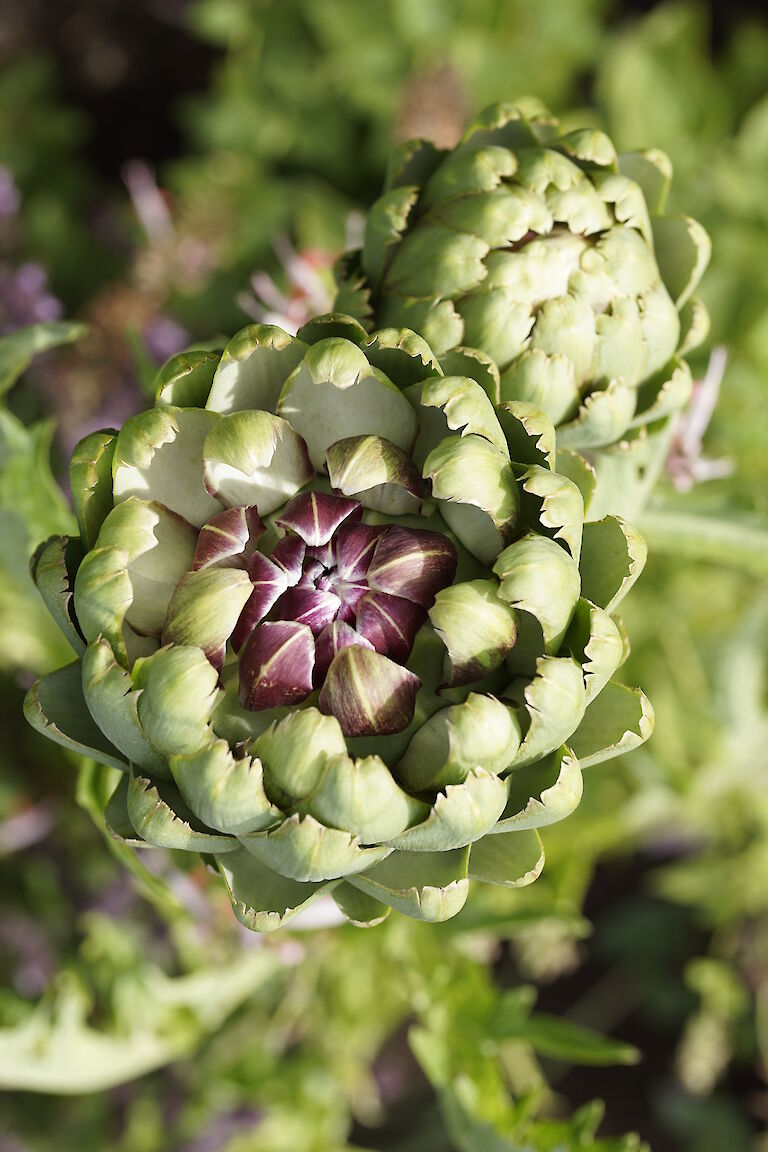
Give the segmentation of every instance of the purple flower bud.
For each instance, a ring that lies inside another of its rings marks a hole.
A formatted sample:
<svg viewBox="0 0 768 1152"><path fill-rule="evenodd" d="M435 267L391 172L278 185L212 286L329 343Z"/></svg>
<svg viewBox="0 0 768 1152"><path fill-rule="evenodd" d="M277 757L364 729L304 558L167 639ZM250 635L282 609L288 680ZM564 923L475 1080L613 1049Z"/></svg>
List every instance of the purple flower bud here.
<svg viewBox="0 0 768 1152"><path fill-rule="evenodd" d="M337 716L346 735L400 731L412 720L417 678L403 668L438 591L453 581L457 555L450 541L438 533L392 525L368 525L361 521L362 507L358 501L322 492L304 492L293 498L275 521L285 533L268 557L256 551L247 567L255 589L244 609L232 639L236 650L243 646L240 668L240 701L253 712L302 701L320 688L320 708ZM362 664L345 650L359 647L369 652ZM361 670L378 684L360 683ZM387 701L376 698L383 691Z"/></svg>

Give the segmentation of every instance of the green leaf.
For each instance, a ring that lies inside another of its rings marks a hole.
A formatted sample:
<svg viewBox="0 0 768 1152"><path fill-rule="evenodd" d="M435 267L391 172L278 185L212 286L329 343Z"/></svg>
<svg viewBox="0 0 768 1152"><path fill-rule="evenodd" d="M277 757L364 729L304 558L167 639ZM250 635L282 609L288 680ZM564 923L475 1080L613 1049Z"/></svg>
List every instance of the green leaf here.
<svg viewBox="0 0 768 1152"><path fill-rule="evenodd" d="M193 350L177 354L163 366L154 382L155 403L159 406L196 407L202 408L206 406L213 379L221 358L219 354L205 350Z"/></svg>
<svg viewBox="0 0 768 1152"><path fill-rule="evenodd" d="M535 829L525 828L485 836L471 847L469 874L472 879L505 887L523 887L533 882L540 874L545 861L544 849L540 838Z"/></svg>
<svg viewBox="0 0 768 1152"><path fill-rule="evenodd" d="M685 216L657 216L652 218L652 223L655 253L664 282L678 309L684 305L696 288L709 262L711 251L711 241L706 231L697 221Z"/></svg>
<svg viewBox="0 0 768 1152"><path fill-rule="evenodd" d="M532 465L520 476L522 520L532 526L535 531L541 531L551 539L564 543L578 565L579 560L584 518L584 502L579 486L567 477L538 465Z"/></svg>
<svg viewBox="0 0 768 1152"><path fill-rule="evenodd" d="M155 846L193 852L222 854L236 849L238 845L234 838L215 833L194 819L175 786L167 782L154 782L132 771L127 794L127 811L132 826L142 839Z"/></svg>
<svg viewBox="0 0 768 1152"><path fill-rule="evenodd" d="M491 564L506 543L511 539L519 516L520 498L516 480L507 456L482 436L471 434L446 436L429 454L424 464L423 475L431 481L433 496L438 500L440 513L465 547L484 563Z"/></svg>
<svg viewBox="0 0 768 1152"><path fill-rule="evenodd" d="M370 364L379 370L399 388L403 390L428 378L443 375L441 367L427 342L418 333L406 328L386 328L378 330L362 341L361 345Z"/></svg>
<svg viewBox="0 0 768 1152"><path fill-rule="evenodd" d="M268 868L264 862L256 859L245 850L237 850L215 860L226 885L236 918L251 931L270 932L289 922L323 895L333 890L338 881L319 883L298 882Z"/></svg>
<svg viewBox="0 0 768 1152"><path fill-rule="evenodd" d="M357 838L345 831L325 826L308 814L302 818L297 814L285 820L275 830L240 836L242 845L268 868L300 882L315 882L336 879L361 871L384 859L392 850L386 847L363 847Z"/></svg>
<svg viewBox="0 0 768 1152"><path fill-rule="evenodd" d="M575 418L558 429L557 438L560 447L580 450L597 448L611 444L621 437L628 427L635 412L637 397L636 390L619 379L611 381L605 390L592 392L582 403Z"/></svg>
<svg viewBox="0 0 768 1152"><path fill-rule="evenodd" d="M636 748L649 739L654 727L654 712L649 700L641 690L610 682L590 704L580 725L569 741L583 769L602 762Z"/></svg>
<svg viewBox="0 0 768 1152"><path fill-rule="evenodd" d="M541 657L536 662L536 674L530 682L519 680L510 685L507 696L522 692L530 722L525 737L511 763L513 770L532 763L568 742L584 716L586 697L582 668L576 661L565 657Z"/></svg>
<svg viewBox="0 0 768 1152"><path fill-rule="evenodd" d="M661 149L649 149L644 151L636 151L625 153L619 156L619 168L622 174L633 180L641 187L650 213L659 214L663 212L672 180L673 171L670 158Z"/></svg>
<svg viewBox="0 0 768 1152"><path fill-rule="evenodd" d="M487 772L502 773L515 755L521 740L520 722L514 708L488 694L470 693L464 701L446 708L442 708L427 719L416 729L404 754L397 766L397 775L410 790L417 792L462 783L479 763Z"/></svg>
<svg viewBox="0 0 768 1152"><path fill-rule="evenodd" d="M608 516L599 521L590 522L584 525L580 563L582 596L611 614L635 582L644 568L647 555L647 547L644 540L634 528L619 517Z"/></svg>
<svg viewBox="0 0 768 1152"><path fill-rule="evenodd" d="M332 891L332 898L344 915L350 922L359 927L374 927L381 923L388 917L392 910L389 906L377 900L358 889L354 888L349 882L341 881Z"/></svg>
<svg viewBox="0 0 768 1152"><path fill-rule="evenodd" d="M76 795L77 803L89 816L102 835L109 852L131 876L141 897L151 903L163 918L169 921L185 916L187 912L180 899L167 883L154 871L150 871L138 853L130 846L130 842L141 843L130 823L127 813L128 775L91 760L82 760L77 774ZM112 823L113 818L116 826L113 832Z"/></svg>
<svg viewBox="0 0 768 1152"><path fill-rule="evenodd" d="M472 683L483 678L500 666L508 652L513 648L517 637L516 611L500 596L497 582L493 580L474 580L452 585L439 591L429 612L431 622L446 648L443 672L444 683L450 686Z"/></svg>
<svg viewBox="0 0 768 1152"><path fill-rule="evenodd" d="M54 428L53 421L40 422L27 428L11 413L0 407L0 508L22 519L27 535L21 566L27 570L30 553L38 542L54 534L71 534L74 530L73 517L62 492L51 471L50 451ZM10 566L8 556L4 553L0 560L2 567Z"/></svg>
<svg viewBox="0 0 768 1152"><path fill-rule="evenodd" d="M625 640L616 622L603 610L580 598L563 644L583 666L588 704L599 694L623 662L625 653Z"/></svg>
<svg viewBox="0 0 768 1152"><path fill-rule="evenodd" d="M475 380L483 389L494 407L500 402L500 377L499 370L494 361L484 352L476 348L454 347L440 357L440 365L443 375L469 377Z"/></svg>
<svg viewBox="0 0 768 1152"><path fill-rule="evenodd" d="M360 346L367 337L367 332L356 318L337 311L313 317L300 327L297 333L296 340L307 345L313 345L322 340L333 337L340 337Z"/></svg>
<svg viewBox="0 0 768 1152"><path fill-rule="evenodd" d="M504 809L507 799L507 785L502 779L482 768L475 768L462 783L449 785L437 796L426 819L388 842L397 849L405 851L445 851L463 847L479 839L491 830Z"/></svg>
<svg viewBox="0 0 768 1152"><path fill-rule="evenodd" d="M557 653L569 625L579 598L579 569L571 554L549 537L529 532L504 550L493 565L493 571L500 581L499 592L501 597L515 609L533 616L540 627L544 652L549 655Z"/></svg>
<svg viewBox="0 0 768 1152"><path fill-rule="evenodd" d="M386 192L374 203L367 217L362 258L362 264L367 278L372 287L376 289L383 275L391 249L398 244L407 224L408 217L418 197L418 189L402 185Z"/></svg>
<svg viewBox="0 0 768 1152"><path fill-rule="evenodd" d="M684 408L690 399L693 391L693 381L690 368L685 360L672 359L663 369L641 385L637 393L637 404L634 418L630 422L629 427L633 429L653 423Z"/></svg>
<svg viewBox="0 0 768 1152"><path fill-rule="evenodd" d="M83 694L81 663L77 661L43 677L30 688L24 700L24 715L34 729L71 751L122 771L127 771L127 765L94 722L86 705Z"/></svg>
<svg viewBox="0 0 768 1152"><path fill-rule="evenodd" d="M280 392L286 379L302 360L308 346L276 326L256 324L242 329L231 339L221 356L205 406L210 410L226 414L244 410L260 410L275 413Z"/></svg>
<svg viewBox="0 0 768 1152"><path fill-rule="evenodd" d="M758 578L768 578L768 531L761 521L733 512L727 518L662 508L651 508L642 514L639 525L652 553L674 557L680 560L707 562L741 570Z"/></svg>
<svg viewBox="0 0 768 1152"><path fill-rule="evenodd" d="M199 528L208 520L222 510L222 505L211 496L205 485L203 470L203 445L209 432L221 419L217 413L196 408L156 407L132 417L122 425L115 445L113 466L114 482L113 486L115 505L133 496L146 500L155 500Z"/></svg>
<svg viewBox="0 0 768 1152"><path fill-rule="evenodd" d="M83 551L80 539L66 536L57 536L41 545L33 558L32 565L34 580L48 610L76 655L81 656L85 649L85 644L74 615L74 581L77 568L82 559Z"/></svg>
<svg viewBox="0 0 768 1152"><path fill-rule="evenodd" d="M509 400L497 407L497 415L505 435L511 460L517 464L536 465L552 470L555 466L556 432L551 420L541 409L528 401L519 400L515 401Z"/></svg>
<svg viewBox="0 0 768 1152"><path fill-rule="evenodd" d="M101 730L129 762L157 776L169 778L168 768L150 744L141 726L137 711L139 693L135 691L130 673L118 663L106 639L102 638L89 646L83 658L82 669L82 687L88 709Z"/></svg>
<svg viewBox="0 0 768 1152"><path fill-rule="evenodd" d="M378 755L371 755L353 760L350 756L342 755L329 758L317 786L300 808L301 813L306 811L323 824L346 830L363 844L392 843L411 826L424 819L429 811L427 805L411 796L398 785L388 767Z"/></svg>
<svg viewBox="0 0 768 1152"><path fill-rule="evenodd" d="M595 467L573 449L562 448L557 450L554 468L558 472L574 482L581 492L584 503L585 517L589 511L592 498L597 482Z"/></svg>
<svg viewBox="0 0 768 1152"><path fill-rule="evenodd" d="M466 901L468 890L467 870L469 849L463 848L448 852L395 852L384 861L363 873L349 877L349 883L374 898L413 918L434 922L448 919L457 913Z"/></svg>
<svg viewBox="0 0 768 1152"><path fill-rule="evenodd" d="M568 748L564 746L544 758L512 771L507 780L509 791L507 805L495 827L494 833L529 828L539 828L559 821L570 815L579 805L583 790L580 762Z"/></svg>
<svg viewBox="0 0 768 1152"><path fill-rule="evenodd" d="M243 755L236 759L225 740L215 740L198 752L171 756L170 766L173 777L184 799L196 816L207 826L227 834L235 835L246 834L275 825L282 817L281 811L271 804L264 790L262 766L258 759Z"/></svg>
<svg viewBox="0 0 768 1152"><path fill-rule="evenodd" d="M117 433L107 430L93 432L80 440L73 451L69 468L70 485L74 508L82 540L87 548L93 548L102 525L114 505L112 469Z"/></svg>
<svg viewBox="0 0 768 1152"><path fill-rule="evenodd" d="M435 408L442 412L447 429L459 431L462 436L473 434L484 437L504 454L508 455L507 441L492 403L481 386L470 376L446 376L429 379L421 389L420 404L422 408Z"/></svg>
<svg viewBox="0 0 768 1152"><path fill-rule="evenodd" d="M49 994L16 1026L0 1029L0 1088L56 1095L74 1095L106 1091L194 1053L208 1036L216 1033L230 1015L276 976L281 962L276 952L260 950L229 960L226 980L222 980L220 964L172 978L148 963L137 972L119 975L111 993L120 1016L118 1027L93 1024L88 1020L91 1005L78 982L69 974L61 975Z"/></svg>
<svg viewBox="0 0 768 1152"><path fill-rule="evenodd" d="M136 661L132 671L134 686L139 690L138 715L141 727L152 745L161 756L192 753L208 745L211 733L210 720L212 712L222 693L216 671L198 647L170 646Z"/></svg>
<svg viewBox="0 0 768 1152"><path fill-rule="evenodd" d="M487 274L483 261L489 250L489 245L478 237L456 231L439 223L426 222L406 236L396 248L383 279L384 290L390 293L405 293L416 298L453 297L467 293L480 284Z"/></svg>
<svg viewBox="0 0 768 1152"><path fill-rule="evenodd" d="M288 379L280 395L278 411L305 440L314 469L322 471L328 448L337 440L352 436L374 434L392 442L405 453L410 452L418 431L416 417L408 401L383 373L370 366L362 350L350 341L331 337L310 347L302 362Z"/></svg>
<svg viewBox="0 0 768 1152"><path fill-rule="evenodd" d="M88 330L86 325L72 321L55 321L36 324L9 334L0 338L0 395L9 390L26 370L36 355L54 347L75 342L84 336Z"/></svg>
<svg viewBox="0 0 768 1152"><path fill-rule="evenodd" d="M637 1063L641 1057L639 1052L634 1046L608 1038L563 1018L535 1012L526 1018L517 1020L508 1017L497 1034L500 1039L523 1040L531 1046L537 1054L569 1063L598 1066L608 1066L618 1064L631 1065Z"/></svg>
<svg viewBox="0 0 768 1152"><path fill-rule="evenodd" d="M420 473L413 460L391 442L375 435L342 438L330 446L325 457L331 486L345 495L358 499L366 507L391 516L417 514L421 506L424 492Z"/></svg>

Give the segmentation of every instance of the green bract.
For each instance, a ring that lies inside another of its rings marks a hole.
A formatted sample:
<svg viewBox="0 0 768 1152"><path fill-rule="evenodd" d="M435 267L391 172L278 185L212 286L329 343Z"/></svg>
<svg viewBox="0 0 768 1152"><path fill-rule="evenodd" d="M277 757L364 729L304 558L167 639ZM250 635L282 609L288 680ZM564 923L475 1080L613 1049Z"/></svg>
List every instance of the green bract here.
<svg viewBox="0 0 768 1152"><path fill-rule="evenodd" d="M604 132L588 129L563 133L557 121L535 100L493 106L479 116L453 151L443 152L424 140L401 144L391 159L385 191L369 213L363 248L340 261L338 307L375 326L406 325L422 333L449 372L467 372L467 348L481 352L483 381L492 399L503 402L525 400L538 406L558 428L558 448L587 452L604 482L593 498L592 515L634 505L638 467L648 467L652 446L691 393L691 374L682 356L706 336L709 318L693 293L709 260L710 242L702 226L688 217L663 214L672 173L669 159L657 150L618 155Z"/></svg>
<svg viewBox="0 0 768 1152"><path fill-rule="evenodd" d="M325 892L356 923L376 923L392 908L428 921L451 917L464 905L469 879L514 886L534 880L544 861L537 828L567 816L580 801L582 766L613 756L648 737L653 717L644 696L611 681L624 656L624 642L611 613L643 568L644 542L617 517L584 524L584 501L578 484L553 470L557 440L551 419L529 401L492 402L487 389L453 359L449 376L425 341L410 329L388 329L369 335L351 318L335 314L309 322L294 339L278 328L255 325L237 334L221 356L187 352L160 372L156 404L118 431L90 434L75 449L70 477L81 540L51 539L32 563L40 592L77 654L76 662L42 679L29 693L25 710L32 725L66 747L124 771L105 812L115 837L203 854L217 863L242 923L257 930L275 929Z"/></svg>

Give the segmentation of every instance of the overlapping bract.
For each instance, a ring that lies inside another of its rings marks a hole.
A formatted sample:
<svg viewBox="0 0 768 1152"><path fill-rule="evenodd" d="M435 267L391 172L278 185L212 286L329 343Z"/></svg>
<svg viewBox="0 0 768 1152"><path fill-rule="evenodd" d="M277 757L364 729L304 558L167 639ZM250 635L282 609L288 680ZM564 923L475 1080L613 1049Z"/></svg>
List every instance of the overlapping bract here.
<svg viewBox="0 0 768 1152"><path fill-rule="evenodd" d="M611 614L643 567L645 546L628 525L612 516L585 525L582 489L555 469L556 435L551 419L527 400L496 404L494 376L482 356L442 362L416 332L393 328L368 335L354 319L335 314L312 321L294 339L277 328L256 325L239 332L222 354L188 353L170 362L159 376L156 405L120 430L89 435L74 452L70 476L81 539L55 538L43 545L32 563L39 589L79 658L33 686L25 707L30 722L54 740L124 772L105 813L112 832L132 842L199 852L215 863L227 883L237 916L250 928L272 930L327 892L354 923L376 923L392 908L431 921L455 915L466 899L469 878L509 886L534 880L544 861L537 828L569 815L581 797L581 766L615 755L648 737L653 718L644 696L611 681L624 657L624 640ZM579 475L589 494L587 466Z"/></svg>
<svg viewBox="0 0 768 1152"><path fill-rule="evenodd" d="M593 130L563 132L557 121L534 99L492 107L479 116L453 151L441 152L425 140L403 144L392 155L385 192L369 213L363 249L340 261L338 306L370 325L406 325L419 331L441 356L471 346L492 359L499 372L499 400L528 400L544 411L558 428L558 448L590 452L592 462L604 465L605 479L594 510L632 506L632 481L649 456L648 442L689 399L691 375L682 356L706 336L709 318L693 293L709 260L710 242L702 227L691 218L663 214L672 173L669 159L657 150L618 155L606 134Z"/></svg>

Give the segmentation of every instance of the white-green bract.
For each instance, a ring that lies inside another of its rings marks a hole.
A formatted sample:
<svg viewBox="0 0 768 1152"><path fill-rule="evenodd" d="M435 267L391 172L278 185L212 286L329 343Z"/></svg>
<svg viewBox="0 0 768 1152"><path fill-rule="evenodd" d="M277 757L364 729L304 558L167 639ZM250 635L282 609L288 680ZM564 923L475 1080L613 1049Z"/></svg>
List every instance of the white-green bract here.
<svg viewBox="0 0 768 1152"><path fill-rule="evenodd" d="M687 403L693 383L684 356L706 337L709 317L694 293L709 260L710 240L701 225L689 217L664 213L673 170L669 158L656 148L619 155L605 133L591 129L566 131L537 100L491 106L473 122L456 148L442 152L425 140L404 143L392 155L384 193L369 212L363 248L340 260L338 307L373 326L406 325L419 331L453 371L461 371L461 348L472 347L494 361L501 401L527 399L546 413L558 429L559 467L567 471L569 450L588 453L600 481L592 505L602 511L634 511L642 488L639 479L664 456L672 417Z"/></svg>
<svg viewBox="0 0 768 1152"><path fill-rule="evenodd" d="M643 694L613 682L626 646L612 613L643 567L645 544L616 516L585 522L583 491L555 469L556 433L551 419L529 400L499 402L488 359L468 353L441 361L421 336L404 328L367 333L353 318L336 314L308 322L295 339L276 327L254 325L237 334L223 353L189 352L173 359L160 373L155 406L114 431L91 433L74 450L71 481L80 538L56 537L42 545L32 562L38 588L77 655L72 664L41 679L28 693L26 715L36 728L70 749L121 770L105 816L112 833L130 842L196 852L219 868L241 922L256 930L273 930L327 892L354 923L375 924L392 909L433 922L459 912L471 881L516 886L535 880L544 862L538 829L573 812L582 794L581 768L623 752L649 736L653 715ZM590 470L585 463L578 474L588 496Z"/></svg>

